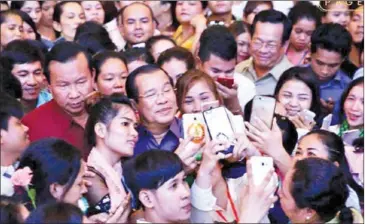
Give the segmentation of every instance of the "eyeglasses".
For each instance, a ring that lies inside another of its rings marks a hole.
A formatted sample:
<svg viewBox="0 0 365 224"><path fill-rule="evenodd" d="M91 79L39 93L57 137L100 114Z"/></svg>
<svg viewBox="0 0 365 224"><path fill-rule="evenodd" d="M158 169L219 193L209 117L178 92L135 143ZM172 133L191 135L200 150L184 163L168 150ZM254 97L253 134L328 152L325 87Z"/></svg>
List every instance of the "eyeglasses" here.
<svg viewBox="0 0 365 224"><path fill-rule="evenodd" d="M165 85L163 89L159 92L155 89L154 89L150 91L146 94L144 95L140 95L139 98L143 98L147 100L155 101L158 97L163 96L165 96L172 93L175 90L171 84L167 84L169 85Z"/></svg>
<svg viewBox="0 0 365 224"><path fill-rule="evenodd" d="M252 46L255 50L259 50L260 49L265 45L267 49L270 49L268 50L273 51L277 49L279 45L276 43L268 42L264 42L257 40L253 40L252 42Z"/></svg>

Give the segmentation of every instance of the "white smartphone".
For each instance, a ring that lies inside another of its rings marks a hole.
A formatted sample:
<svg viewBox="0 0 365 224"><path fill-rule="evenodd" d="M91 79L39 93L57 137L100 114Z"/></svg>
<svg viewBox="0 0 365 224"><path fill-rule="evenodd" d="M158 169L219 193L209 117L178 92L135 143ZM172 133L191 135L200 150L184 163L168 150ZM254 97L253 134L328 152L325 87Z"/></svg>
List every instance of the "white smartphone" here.
<svg viewBox="0 0 365 224"><path fill-rule="evenodd" d="M330 115L326 116L323 120L321 129L325 130L329 130L330 125L331 127L332 119L333 115L332 114L328 114Z"/></svg>
<svg viewBox="0 0 365 224"><path fill-rule="evenodd" d="M201 143L207 139L208 132L207 131L207 127L202 113L192 113L190 114L185 114L182 116L182 120L184 133L184 139L188 139L188 138L192 137L192 141L195 143Z"/></svg>
<svg viewBox="0 0 365 224"><path fill-rule="evenodd" d="M352 146L355 139L359 138L360 134L360 130L356 129L357 130L351 130L344 132L342 137L343 141L346 145L350 145Z"/></svg>
<svg viewBox="0 0 365 224"><path fill-rule="evenodd" d="M252 156L250 159L252 169L252 173L255 186L256 185L260 185L266 176L268 172L272 169L273 169L273 160L271 157L257 156Z"/></svg>
<svg viewBox="0 0 365 224"><path fill-rule="evenodd" d="M252 109L251 111L250 122L253 125L255 125L255 121L254 123L252 118L257 117L260 119L271 129L275 110L276 102L275 98L264 96L255 96L253 100Z"/></svg>
<svg viewBox="0 0 365 224"><path fill-rule="evenodd" d="M205 102L201 104L201 111L204 111L219 107L219 101L211 101L209 102Z"/></svg>
<svg viewBox="0 0 365 224"><path fill-rule="evenodd" d="M299 115L304 119L304 122L306 125L310 125L313 121L314 123L314 119L316 115L315 113L309 110L305 109L301 111Z"/></svg>

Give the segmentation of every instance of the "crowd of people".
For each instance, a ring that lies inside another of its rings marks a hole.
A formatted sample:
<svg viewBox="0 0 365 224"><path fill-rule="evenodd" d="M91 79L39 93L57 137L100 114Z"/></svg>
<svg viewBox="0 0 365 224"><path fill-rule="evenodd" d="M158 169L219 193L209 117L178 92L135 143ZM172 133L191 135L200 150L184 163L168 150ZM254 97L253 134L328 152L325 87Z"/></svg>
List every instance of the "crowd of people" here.
<svg viewBox="0 0 365 224"><path fill-rule="evenodd" d="M278 9L272 1L48 1L0 1L0 94L1 174L0 223L298 223L363 223L364 181L364 81L363 75L364 10L362 1L288 1L288 13ZM227 137L227 126L233 134ZM258 105L263 98L267 104Z"/></svg>

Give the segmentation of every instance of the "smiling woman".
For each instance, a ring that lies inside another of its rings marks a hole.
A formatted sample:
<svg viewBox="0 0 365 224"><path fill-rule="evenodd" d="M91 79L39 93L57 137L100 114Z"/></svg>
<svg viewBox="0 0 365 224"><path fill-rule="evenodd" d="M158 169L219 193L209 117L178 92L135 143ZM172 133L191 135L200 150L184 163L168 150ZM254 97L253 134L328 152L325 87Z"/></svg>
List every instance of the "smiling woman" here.
<svg viewBox="0 0 365 224"><path fill-rule="evenodd" d="M354 130L359 129L360 131L360 135L362 135L358 137L363 137L364 119L364 112L363 108L364 102L364 93L363 95L364 87L364 81L362 77L354 80L350 84L347 88L343 93L341 97L340 104L341 105L340 114L341 120L339 125L331 126L330 130L334 132L340 136L343 137L344 132L346 132L350 130Z"/></svg>
<svg viewBox="0 0 365 224"><path fill-rule="evenodd" d="M300 112L304 110L309 110L315 113L316 115L315 119L317 123L320 123L320 118L322 118L322 112L320 107L319 90L315 83L315 81L312 77L308 69L301 67L294 67L285 71L280 78L275 89L274 95L277 100L283 105L289 117L294 117L299 116Z"/></svg>

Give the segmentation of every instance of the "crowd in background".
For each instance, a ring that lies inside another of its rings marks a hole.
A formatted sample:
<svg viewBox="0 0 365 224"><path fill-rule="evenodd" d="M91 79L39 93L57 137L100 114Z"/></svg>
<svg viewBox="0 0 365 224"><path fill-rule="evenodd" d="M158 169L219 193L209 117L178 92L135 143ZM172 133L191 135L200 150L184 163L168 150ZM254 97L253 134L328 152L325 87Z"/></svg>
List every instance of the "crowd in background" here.
<svg viewBox="0 0 365 224"><path fill-rule="evenodd" d="M364 57L364 10L362 1L77 1L51 1L0 1L0 156L1 174L0 223L297 223L363 223L364 181ZM213 137L211 127L215 126L222 131L227 124L224 116L215 117L211 126L195 119L214 109L223 109L233 133L231 140ZM258 172L256 160L273 162L269 170ZM259 98L273 102L273 108L263 104L264 111L256 110ZM194 120L187 128L186 124L192 116Z"/></svg>

